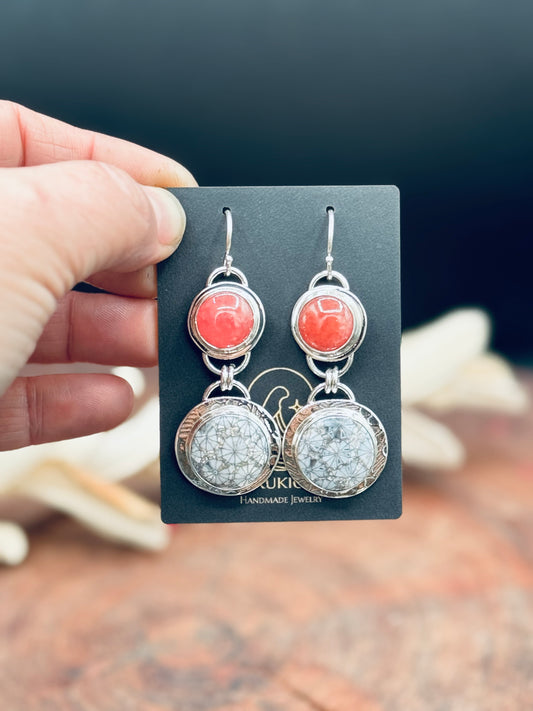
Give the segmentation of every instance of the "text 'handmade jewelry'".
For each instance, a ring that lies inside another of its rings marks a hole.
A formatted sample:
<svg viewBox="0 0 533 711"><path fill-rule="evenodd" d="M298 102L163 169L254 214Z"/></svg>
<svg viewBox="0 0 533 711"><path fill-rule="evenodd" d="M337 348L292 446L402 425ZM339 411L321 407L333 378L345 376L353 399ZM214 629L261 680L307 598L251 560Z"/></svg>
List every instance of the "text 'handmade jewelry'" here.
<svg viewBox="0 0 533 711"><path fill-rule="evenodd" d="M246 387L233 378L249 364L251 350L258 342L264 329L265 317L263 306L257 295L249 288L245 275L233 266L230 253L233 227L232 214L228 207L223 209L226 219L226 249L223 266L215 269L209 276L206 286L193 300L188 317L188 327L192 339L203 352L203 360L209 370L219 376L219 380L210 385L205 391L202 401L185 416L178 429L175 441L175 451L180 468L189 481L199 488L214 494L230 496L248 493L266 481L279 458L280 446L280 435L275 421L263 407L253 402ZM230 392L235 387L244 397L229 396L210 397L215 390ZM219 366L211 359L227 361ZM228 362L240 358L241 362L237 364Z"/></svg>
<svg viewBox="0 0 533 711"><path fill-rule="evenodd" d="M291 327L295 340L306 354L308 366L315 375L325 380L311 392L307 404L298 411L288 425L283 442L283 460L288 471L301 487L314 494L326 497L339 498L360 494L374 483L386 464L388 449L386 432L378 417L368 408L357 402L353 392L339 380L352 366L355 351L359 348L366 334L367 318L365 310L357 296L351 292L346 277L333 269L332 247L334 230L334 209L328 206L328 243L325 270L318 273L311 281L308 290L297 301L292 311ZM323 400L315 399L323 391L328 395L342 392L348 397ZM314 361L325 363L323 370ZM340 368L335 363L346 360Z"/></svg>

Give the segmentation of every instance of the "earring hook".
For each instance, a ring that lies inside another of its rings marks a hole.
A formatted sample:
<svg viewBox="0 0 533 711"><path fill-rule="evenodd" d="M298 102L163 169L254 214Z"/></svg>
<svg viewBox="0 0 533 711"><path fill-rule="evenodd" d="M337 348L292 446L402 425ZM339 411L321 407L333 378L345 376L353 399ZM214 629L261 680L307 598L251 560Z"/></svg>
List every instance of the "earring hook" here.
<svg viewBox="0 0 533 711"><path fill-rule="evenodd" d="M232 241L233 225L233 220L231 210L228 208L223 208L223 212L226 218L226 246L223 264L225 268L225 276L229 276L231 274L232 268L231 270L233 259L230 253Z"/></svg>
<svg viewBox="0 0 533 711"><path fill-rule="evenodd" d="M330 206L326 208L326 212L328 216L328 236L327 245L326 268L327 275L326 276L327 280L332 280L332 272L333 260L332 251L334 232L334 208Z"/></svg>

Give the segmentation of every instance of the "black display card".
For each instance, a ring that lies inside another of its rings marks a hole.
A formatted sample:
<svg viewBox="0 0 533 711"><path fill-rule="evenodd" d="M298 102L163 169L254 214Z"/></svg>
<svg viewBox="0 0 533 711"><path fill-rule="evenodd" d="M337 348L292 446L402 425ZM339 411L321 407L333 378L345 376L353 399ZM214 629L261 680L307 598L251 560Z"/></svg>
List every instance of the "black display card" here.
<svg viewBox="0 0 533 711"><path fill-rule="evenodd" d="M166 523L371 519L397 518L401 513L400 384L400 352L399 193L395 186L313 186L309 187L251 187L183 188L172 190L184 206L188 224L179 250L158 267L162 516ZM386 430L389 443L388 461L378 480L366 491L352 498L334 499L315 497L295 485L281 463L263 486L244 496L219 496L197 489L180 473L174 452L175 431L186 413L201 400L204 389L218 378L206 369L200 353L187 332L187 314L194 296L203 288L211 271L222 265L225 248L226 224L223 208L230 207L234 223L232 247L233 265L244 272L251 287L263 301L267 321L260 343L253 349L249 366L237 378L249 388L253 400L265 406L283 429L299 406L305 403L312 388L321 382L307 367L305 355L292 338L290 323L292 307L316 273L325 269L329 205L335 208L335 231L333 243L334 269L342 273L368 312L368 328L365 340L355 355L353 366L341 380L353 390L358 401L376 412Z"/></svg>

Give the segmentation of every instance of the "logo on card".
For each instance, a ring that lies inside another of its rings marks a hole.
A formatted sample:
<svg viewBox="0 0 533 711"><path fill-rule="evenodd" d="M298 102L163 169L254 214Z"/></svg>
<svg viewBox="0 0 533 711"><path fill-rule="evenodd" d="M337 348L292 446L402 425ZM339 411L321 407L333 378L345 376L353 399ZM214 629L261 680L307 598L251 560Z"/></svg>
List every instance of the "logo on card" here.
<svg viewBox="0 0 533 711"><path fill-rule="evenodd" d="M274 417L282 436L294 414L306 404L313 385L307 378L297 371L286 367L269 368L262 372L254 378L248 387L253 400L262 405ZM319 496L308 495L287 472L281 457L269 479L257 490L251 494L240 497L240 503L244 505L254 504L303 505L320 503L323 499Z"/></svg>
<svg viewBox="0 0 533 711"><path fill-rule="evenodd" d="M269 368L262 372L253 379L249 386L249 390L253 400L262 405L273 417L277 424L281 434L283 435L292 417L306 403L313 386L309 380L297 371L286 367ZM281 457L274 471L286 471L284 464Z"/></svg>

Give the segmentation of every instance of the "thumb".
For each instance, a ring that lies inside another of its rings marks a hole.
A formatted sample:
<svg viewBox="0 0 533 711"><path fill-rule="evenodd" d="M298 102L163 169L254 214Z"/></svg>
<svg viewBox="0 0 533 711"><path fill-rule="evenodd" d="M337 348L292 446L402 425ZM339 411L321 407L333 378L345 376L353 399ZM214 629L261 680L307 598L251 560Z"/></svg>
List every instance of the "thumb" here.
<svg viewBox="0 0 533 711"><path fill-rule="evenodd" d="M100 270L132 271L164 259L172 253L181 239L185 225L185 215L178 201L165 189L138 185L125 171L107 164L89 161L78 161L27 168L0 170L0 223L2 239L0 250L10 249L16 260L13 266L18 273L27 267L27 260L34 265L37 259L42 270L50 268L49 283L56 296L62 295L66 288ZM59 283L54 285L52 277L58 277Z"/></svg>
<svg viewBox="0 0 533 711"><path fill-rule="evenodd" d="M81 161L52 164L28 168L0 169L0 330L3 336L0 346L0 394L5 389L30 355L43 328L55 309L58 300L78 282L99 271L112 270L123 272L136 270L164 259L174 251L182 237L185 226L185 214L179 202L167 190L139 185L124 171L104 163Z"/></svg>

